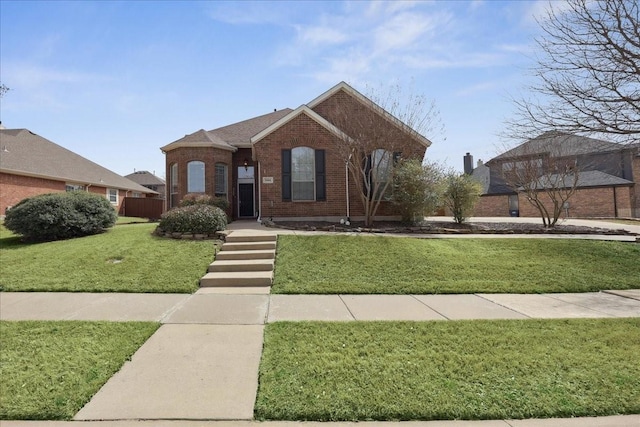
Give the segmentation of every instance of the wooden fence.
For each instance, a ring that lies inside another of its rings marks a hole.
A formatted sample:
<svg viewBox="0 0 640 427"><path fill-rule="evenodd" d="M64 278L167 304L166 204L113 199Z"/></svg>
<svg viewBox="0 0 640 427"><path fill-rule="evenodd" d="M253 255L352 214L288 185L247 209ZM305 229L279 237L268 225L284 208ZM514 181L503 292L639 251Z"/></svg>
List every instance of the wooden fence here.
<svg viewBox="0 0 640 427"><path fill-rule="evenodd" d="M119 215L124 216L136 217L154 219L159 219L164 211L165 200L156 198L141 198L125 197L120 209Z"/></svg>

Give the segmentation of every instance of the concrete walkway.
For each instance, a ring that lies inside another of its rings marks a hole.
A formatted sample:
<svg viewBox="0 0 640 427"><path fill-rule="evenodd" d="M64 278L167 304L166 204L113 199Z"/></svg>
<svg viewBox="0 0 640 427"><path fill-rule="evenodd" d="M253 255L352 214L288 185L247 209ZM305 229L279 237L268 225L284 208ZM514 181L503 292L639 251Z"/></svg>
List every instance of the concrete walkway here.
<svg viewBox="0 0 640 427"><path fill-rule="evenodd" d="M600 317L640 317L640 289L635 290L574 294L513 295L509 294L443 295L270 295L262 288L203 288L194 294L125 294L41 293L0 293L0 320L100 320L121 321L140 320L157 321L164 324L75 416L73 423L1 421L2 427L19 426L115 426L124 427L145 425L140 420L157 420L148 425L252 427L253 408L256 397L264 324L284 320L354 321L359 320L415 320L502 319ZM410 423L374 423L376 427L380 424L421 426L481 426L542 427L561 426L640 426L640 416L583 419ZM217 420L217 422L172 422L167 420ZM259 424L288 427L295 423L260 423ZM330 423L350 427L351 423Z"/></svg>

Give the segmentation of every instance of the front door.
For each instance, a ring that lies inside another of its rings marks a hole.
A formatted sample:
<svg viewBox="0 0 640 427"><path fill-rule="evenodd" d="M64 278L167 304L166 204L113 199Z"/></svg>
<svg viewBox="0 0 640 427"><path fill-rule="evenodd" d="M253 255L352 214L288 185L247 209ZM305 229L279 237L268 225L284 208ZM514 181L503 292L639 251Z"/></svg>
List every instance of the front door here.
<svg viewBox="0 0 640 427"><path fill-rule="evenodd" d="M254 217L254 187L253 183L239 183L239 196L238 200L239 206L239 217Z"/></svg>

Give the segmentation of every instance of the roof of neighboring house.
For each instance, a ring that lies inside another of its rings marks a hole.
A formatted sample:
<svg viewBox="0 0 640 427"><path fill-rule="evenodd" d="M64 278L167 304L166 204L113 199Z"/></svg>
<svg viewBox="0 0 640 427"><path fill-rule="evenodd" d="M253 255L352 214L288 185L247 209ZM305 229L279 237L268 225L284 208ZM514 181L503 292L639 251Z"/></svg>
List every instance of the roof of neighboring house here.
<svg viewBox="0 0 640 427"><path fill-rule="evenodd" d="M165 185L165 181L152 173L147 171L136 171L136 172L126 175L125 174L125 178L129 179L139 184L144 186L149 185Z"/></svg>
<svg viewBox="0 0 640 427"><path fill-rule="evenodd" d="M222 127L209 131L209 133L213 134L232 145L241 148L251 148L251 138L272 125L293 111L289 108L285 108L277 111Z"/></svg>
<svg viewBox="0 0 640 427"><path fill-rule="evenodd" d="M539 136L523 143L514 148L503 153L488 162L538 154L548 153L555 157L575 156L600 152L615 151L629 147L624 145L587 137L556 132L547 132Z"/></svg>
<svg viewBox="0 0 640 427"><path fill-rule="evenodd" d="M152 194L158 193L142 186L42 137L26 129L0 129L0 171L5 173L45 178L77 184L114 188Z"/></svg>
<svg viewBox="0 0 640 427"><path fill-rule="evenodd" d="M587 171L579 172L577 179L577 187L579 188L605 186L624 186L633 185L634 183L628 180L605 173L601 171L593 170L595 171ZM573 186L573 176L562 176L554 174L547 177L541 177L536 184L536 189L553 188L568 188Z"/></svg>

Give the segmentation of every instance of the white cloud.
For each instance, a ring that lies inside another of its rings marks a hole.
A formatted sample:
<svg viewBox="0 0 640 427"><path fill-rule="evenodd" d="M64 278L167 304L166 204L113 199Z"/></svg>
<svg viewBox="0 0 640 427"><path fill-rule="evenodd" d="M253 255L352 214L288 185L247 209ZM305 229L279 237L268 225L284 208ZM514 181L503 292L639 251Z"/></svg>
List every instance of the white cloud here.
<svg viewBox="0 0 640 427"><path fill-rule="evenodd" d="M313 45L338 44L344 42L349 38L347 34L340 30L326 26L305 27L299 26L295 26L299 34L298 36L300 43L305 44L309 43Z"/></svg>
<svg viewBox="0 0 640 427"><path fill-rule="evenodd" d="M374 30L374 35L375 51L380 52L385 52L390 50L408 48L410 47L425 34L434 30L438 25L438 18L429 16L425 14L407 13L397 14Z"/></svg>

